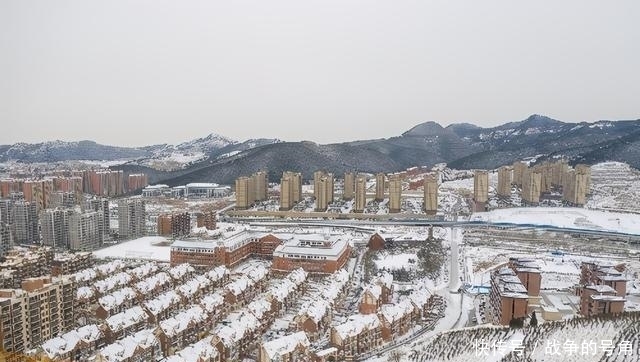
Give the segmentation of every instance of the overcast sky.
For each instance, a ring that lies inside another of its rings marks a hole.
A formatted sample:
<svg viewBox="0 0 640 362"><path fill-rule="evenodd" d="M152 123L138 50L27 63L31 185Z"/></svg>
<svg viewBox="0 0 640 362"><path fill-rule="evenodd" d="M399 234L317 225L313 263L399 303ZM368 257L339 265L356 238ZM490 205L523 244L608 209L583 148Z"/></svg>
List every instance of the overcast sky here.
<svg viewBox="0 0 640 362"><path fill-rule="evenodd" d="M423 121L435 120L444 125L466 120L486 127L524 118L535 112L571 122L605 119L640 119L640 1L467 1L231 0L176 1L0 0L0 144L54 140L88 140L117 145L143 145L168 142L174 143L216 133L236 139L271 137L286 140L311 140L322 143L395 136Z"/></svg>

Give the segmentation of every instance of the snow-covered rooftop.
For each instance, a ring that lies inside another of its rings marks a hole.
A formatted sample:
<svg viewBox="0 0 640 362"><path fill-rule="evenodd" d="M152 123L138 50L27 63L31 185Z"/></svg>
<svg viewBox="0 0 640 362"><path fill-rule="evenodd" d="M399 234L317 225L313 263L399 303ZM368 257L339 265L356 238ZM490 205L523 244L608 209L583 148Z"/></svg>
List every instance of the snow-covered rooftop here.
<svg viewBox="0 0 640 362"><path fill-rule="evenodd" d="M134 287L139 292L142 294L146 294L161 286L167 285L167 284L172 282L169 276L166 272L160 272L156 274L136 283Z"/></svg>
<svg viewBox="0 0 640 362"><path fill-rule="evenodd" d="M211 284L211 280L201 275L199 275L189 280L180 285L177 290L179 294L185 297L190 297L194 295L200 291L206 288Z"/></svg>
<svg viewBox="0 0 640 362"><path fill-rule="evenodd" d="M169 269L168 274L175 280L180 280L186 275L194 272L195 270L193 266L192 266L188 263L184 263L173 267Z"/></svg>
<svg viewBox="0 0 640 362"><path fill-rule="evenodd" d="M220 306L224 303L224 297L218 292L214 292L203 297L200 301L200 303L207 313L212 313Z"/></svg>
<svg viewBox="0 0 640 362"><path fill-rule="evenodd" d="M104 294L118 287L126 286L132 279L131 275L125 272L121 272L108 278L94 282L94 286L95 288L100 294Z"/></svg>
<svg viewBox="0 0 640 362"><path fill-rule="evenodd" d="M217 357L219 353L217 349L211 344L212 337L208 337L186 347L179 351L175 355L167 357L166 362L199 362L205 360L213 360Z"/></svg>
<svg viewBox="0 0 640 362"><path fill-rule="evenodd" d="M106 319L105 322L112 331L116 332L141 322L147 318L147 315L144 311L140 306L135 306L122 312L112 316Z"/></svg>
<svg viewBox="0 0 640 362"><path fill-rule="evenodd" d="M159 342L154 333L156 328L151 328L140 331L131 336L127 336L124 338L104 347L99 353L107 362L118 362L130 359L134 354L137 348L147 349L154 346L158 346Z"/></svg>
<svg viewBox="0 0 640 362"><path fill-rule="evenodd" d="M381 307L381 312L387 322L392 323L406 316L411 314L414 310L414 306L410 299L404 299L398 303L394 305L386 304Z"/></svg>
<svg viewBox="0 0 640 362"><path fill-rule="evenodd" d="M169 242L165 237L157 236L148 236L128 241L122 242L106 248L94 251L93 254L98 258L114 258L133 259L140 260L140 259L161 261L166 262L170 262L170 247L164 244Z"/></svg>
<svg viewBox="0 0 640 362"><path fill-rule="evenodd" d="M288 258L305 258L308 256L313 256L313 258L319 258L329 260L337 260L350 245L347 239L337 235L311 234L302 234L304 235L293 234L294 237L287 240L275 248L273 255Z"/></svg>
<svg viewBox="0 0 640 362"><path fill-rule="evenodd" d="M344 339L357 336L364 331L374 329L380 327L380 320L376 314L356 314L349 317L348 321L335 327L335 332L339 335L341 339Z"/></svg>
<svg viewBox="0 0 640 362"><path fill-rule="evenodd" d="M114 308L119 306L128 301L132 300L136 298L137 294L131 287L126 287L115 291L98 299L98 302L102 308L108 311Z"/></svg>
<svg viewBox="0 0 640 362"><path fill-rule="evenodd" d="M263 343L262 347L265 352L269 357L270 360L274 360L279 356L283 356L288 354L292 352L300 346L307 348L310 344L305 332L300 331L296 333Z"/></svg>
<svg viewBox="0 0 640 362"><path fill-rule="evenodd" d="M97 325L93 324L75 329L64 334L46 341L42 344L42 348L49 358L54 360L75 349L80 341L87 343L96 342L102 335L102 333Z"/></svg>
<svg viewBox="0 0 640 362"><path fill-rule="evenodd" d="M194 305L188 309L170 318L160 322L160 329L168 336L174 336L184 331L193 324L198 324L205 320L208 314L198 305Z"/></svg>
<svg viewBox="0 0 640 362"><path fill-rule="evenodd" d="M180 303L181 299L179 295L173 290L171 290L159 295L155 298L147 301L144 304L148 311L154 315L157 315L162 312L166 310L172 306Z"/></svg>

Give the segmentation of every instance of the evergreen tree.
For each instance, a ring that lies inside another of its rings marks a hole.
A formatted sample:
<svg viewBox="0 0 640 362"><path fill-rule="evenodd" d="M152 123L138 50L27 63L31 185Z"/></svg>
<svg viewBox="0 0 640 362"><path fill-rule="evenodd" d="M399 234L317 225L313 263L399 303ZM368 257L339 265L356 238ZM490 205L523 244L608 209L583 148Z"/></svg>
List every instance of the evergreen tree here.
<svg viewBox="0 0 640 362"><path fill-rule="evenodd" d="M531 327L535 327L539 324L538 323L535 311L533 311L531 317L530 321L530 325Z"/></svg>

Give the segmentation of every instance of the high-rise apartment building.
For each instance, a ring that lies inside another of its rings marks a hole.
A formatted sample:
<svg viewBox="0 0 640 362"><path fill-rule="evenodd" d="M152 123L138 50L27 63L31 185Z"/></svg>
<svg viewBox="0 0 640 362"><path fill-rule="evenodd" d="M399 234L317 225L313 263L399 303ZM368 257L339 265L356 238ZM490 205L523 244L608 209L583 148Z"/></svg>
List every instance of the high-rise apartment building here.
<svg viewBox="0 0 640 362"><path fill-rule="evenodd" d="M354 198L355 186L355 176L353 172L346 172L344 176L343 197L344 200L350 200Z"/></svg>
<svg viewBox="0 0 640 362"><path fill-rule="evenodd" d="M402 179L399 174L394 174L389 177L389 213L397 213L401 212L402 207L401 209Z"/></svg>
<svg viewBox="0 0 640 362"><path fill-rule="evenodd" d="M590 166L583 164L579 164L575 166L575 170L577 174L583 174L585 178L584 183L585 181L584 189L585 187L585 193L588 194L586 195L591 194L590 188L591 184L591 170Z"/></svg>
<svg viewBox="0 0 640 362"><path fill-rule="evenodd" d="M518 187L522 187L523 175L528 166L525 163L518 161L513 164L513 184L517 185Z"/></svg>
<svg viewBox="0 0 640 362"><path fill-rule="evenodd" d="M99 239L101 243L109 239L110 231L110 219L109 200L106 198L91 197L93 198L85 199L82 203L82 212L96 211L100 214L98 219L99 225Z"/></svg>
<svg viewBox="0 0 640 362"><path fill-rule="evenodd" d="M376 195L375 199L376 201L380 201L384 200L385 196L385 174L383 173L380 173L376 174Z"/></svg>
<svg viewBox="0 0 640 362"><path fill-rule="evenodd" d="M0 202L0 257L4 257L13 244L13 234L12 230L13 224L13 201L6 199L2 199Z"/></svg>
<svg viewBox="0 0 640 362"><path fill-rule="evenodd" d="M74 328L76 322L73 304L77 289L75 282L69 278L64 277L58 278L41 277L25 279L22 283L22 289L0 289L0 346L0 350L11 352L20 353L40 347L42 343L54 337L61 335Z"/></svg>
<svg viewBox="0 0 640 362"><path fill-rule="evenodd" d="M43 245L58 249L68 249L70 245L69 232L69 220L74 211L73 209L59 209L46 209L40 213L42 240Z"/></svg>
<svg viewBox="0 0 640 362"><path fill-rule="evenodd" d="M266 200L268 196L268 175L265 171L261 171L255 173L249 177L243 176L236 179L236 208L242 210L247 209L256 202L258 202Z"/></svg>
<svg viewBox="0 0 640 362"><path fill-rule="evenodd" d="M159 235L166 236L174 238L178 238L189 234L191 230L190 226L191 224L191 218L189 212L184 212L180 213L166 214L158 216L157 226Z"/></svg>
<svg viewBox="0 0 640 362"><path fill-rule="evenodd" d="M548 162L545 162L541 164L534 167L535 171L540 173L541 177L540 184L540 193L550 193L552 189L553 177L553 173L554 165Z"/></svg>
<svg viewBox="0 0 640 362"><path fill-rule="evenodd" d="M537 169L533 168L529 168L525 170L523 175L522 188L522 201L526 204L534 205L539 203L540 199L542 179L542 173Z"/></svg>
<svg viewBox="0 0 640 362"><path fill-rule="evenodd" d="M131 239L141 237L146 234L146 220L145 201L137 198L122 199L118 203L119 235L120 239Z"/></svg>
<svg viewBox="0 0 640 362"><path fill-rule="evenodd" d="M485 211L485 207L488 200L488 172L481 170L476 170L474 173L474 193L475 211Z"/></svg>
<svg viewBox="0 0 640 362"><path fill-rule="evenodd" d="M563 201L576 206L584 205L586 202L587 187L589 175L582 169L578 170L570 170L564 175L563 196Z"/></svg>
<svg viewBox="0 0 640 362"><path fill-rule="evenodd" d="M196 220L198 229L199 228L204 227L209 230L213 230L217 228L216 219L216 212L212 210L208 210L201 213L197 214L197 220Z"/></svg>
<svg viewBox="0 0 640 362"><path fill-rule="evenodd" d="M78 203L77 194L72 192L55 191L51 194L49 208L71 208Z"/></svg>
<svg viewBox="0 0 640 362"><path fill-rule="evenodd" d="M254 186L252 181L250 177L243 176L236 179L235 185L236 193L236 208L242 210L248 209L253 203L254 198Z"/></svg>
<svg viewBox="0 0 640 362"><path fill-rule="evenodd" d="M354 201L353 211L357 213L363 213L367 203L366 196L366 177L363 175L357 175L355 183L355 203Z"/></svg>
<svg viewBox="0 0 640 362"><path fill-rule="evenodd" d="M511 197L512 172L512 168L507 166L503 166L498 169L498 184L497 195L504 197Z"/></svg>
<svg viewBox="0 0 640 362"><path fill-rule="evenodd" d="M86 192L101 196L118 196L123 194L125 190L124 183L124 175L122 170L103 170L99 171L87 171L83 175L86 179Z"/></svg>
<svg viewBox="0 0 640 362"><path fill-rule="evenodd" d="M255 201L262 201L267 200L268 194L268 173L264 171L255 172L251 177L253 180L255 187Z"/></svg>
<svg viewBox="0 0 640 362"><path fill-rule="evenodd" d="M70 215L68 222L69 246L70 249L76 251L91 251L97 249L102 243L101 237L102 217L103 217L101 213L96 211L91 211L85 213L75 212Z"/></svg>
<svg viewBox="0 0 640 362"><path fill-rule="evenodd" d="M126 188L127 192L129 192L142 189L148 185L148 180L147 176L143 173L140 173L136 174L129 174L127 177L127 182Z"/></svg>
<svg viewBox="0 0 640 362"><path fill-rule="evenodd" d="M14 244L34 244L40 242L40 237L38 229L38 215L35 203L19 200L21 201L15 201L12 208L13 222L12 233L13 231Z"/></svg>
<svg viewBox="0 0 640 362"><path fill-rule="evenodd" d="M425 176L423 184L424 188L424 209L425 213L429 215L433 215L437 213L438 203L438 186L437 177L431 174L426 176Z"/></svg>
<svg viewBox="0 0 640 362"><path fill-rule="evenodd" d="M53 180L49 179L43 180L30 180L24 181L22 185L22 189L24 200L36 204L36 210L39 212L49 207L50 199L51 195L53 192Z"/></svg>
<svg viewBox="0 0 640 362"><path fill-rule="evenodd" d="M292 209L294 205L302 200L302 177L301 173L299 173L288 171L284 171L281 180L280 205L280 210L284 211Z"/></svg>
<svg viewBox="0 0 640 362"><path fill-rule="evenodd" d="M560 161L556 161L553 165L552 185L557 189L562 188L564 183L564 177L568 170L568 166L567 161L561 160Z"/></svg>
<svg viewBox="0 0 640 362"><path fill-rule="evenodd" d="M330 203L333 202L334 186L334 179L332 173L324 173L323 171L321 175L317 175L321 171L317 171L314 175L314 192L316 205L315 210L318 211L326 211ZM318 177L316 180L316 176Z"/></svg>

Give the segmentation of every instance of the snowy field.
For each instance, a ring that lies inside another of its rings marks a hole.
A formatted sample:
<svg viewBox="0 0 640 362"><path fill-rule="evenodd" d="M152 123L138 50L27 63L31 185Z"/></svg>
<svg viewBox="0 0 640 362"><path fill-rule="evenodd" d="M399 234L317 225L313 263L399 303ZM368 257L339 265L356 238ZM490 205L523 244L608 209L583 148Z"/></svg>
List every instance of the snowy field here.
<svg viewBox="0 0 640 362"><path fill-rule="evenodd" d="M158 236L147 236L140 238L123 242L106 248L94 251L93 253L98 259L107 258L132 259L152 260L166 262L170 262L170 247L171 241L164 237Z"/></svg>
<svg viewBox="0 0 640 362"><path fill-rule="evenodd" d="M640 218L637 214L632 214L575 208L528 207L530 208L523 208L501 209L482 213L475 213L470 217L470 221L481 221L493 223L510 223L515 224L548 226L571 229L580 229L602 231L609 231L640 235Z"/></svg>
<svg viewBox="0 0 640 362"><path fill-rule="evenodd" d="M607 162L594 165L591 167L592 179L591 195L587 201L586 208L634 212L640 212L640 171L632 168L628 165L624 163L614 162Z"/></svg>

